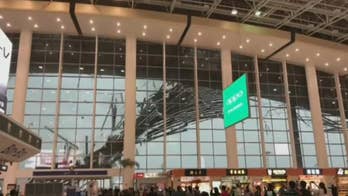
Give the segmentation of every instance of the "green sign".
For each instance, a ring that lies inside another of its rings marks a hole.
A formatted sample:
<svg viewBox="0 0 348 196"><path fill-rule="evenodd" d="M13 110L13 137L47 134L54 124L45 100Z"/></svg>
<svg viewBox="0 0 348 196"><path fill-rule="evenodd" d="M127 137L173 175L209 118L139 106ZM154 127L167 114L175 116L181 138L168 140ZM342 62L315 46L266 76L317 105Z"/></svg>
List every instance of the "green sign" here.
<svg viewBox="0 0 348 196"><path fill-rule="evenodd" d="M224 124L225 128L232 126L237 123L249 117L249 105L247 79L247 74L244 74L236 80L229 86L223 91L223 104L224 120Z"/></svg>

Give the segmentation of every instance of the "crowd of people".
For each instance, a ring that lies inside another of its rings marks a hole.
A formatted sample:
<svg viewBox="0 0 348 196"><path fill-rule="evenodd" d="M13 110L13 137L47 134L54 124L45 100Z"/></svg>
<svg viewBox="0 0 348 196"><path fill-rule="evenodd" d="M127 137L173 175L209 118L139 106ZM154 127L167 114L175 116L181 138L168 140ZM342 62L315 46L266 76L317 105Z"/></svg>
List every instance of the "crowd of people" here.
<svg viewBox="0 0 348 196"><path fill-rule="evenodd" d="M198 186L193 187L191 186L184 187L178 186L174 189L170 187L162 189L156 186L147 187L136 190L132 188L120 191L118 188L105 190L99 190L98 194L92 195L87 193L86 196L338 196L337 189L335 186L330 187L330 192L324 183L320 183L317 189L311 189L311 186L307 186L308 184L304 181L297 182L291 181L287 184L283 184L281 188L277 192L272 184L268 184L262 187L258 186L253 187L249 185L243 187L239 184L230 188L223 185L219 188L215 186L209 193L205 191L200 191Z"/></svg>

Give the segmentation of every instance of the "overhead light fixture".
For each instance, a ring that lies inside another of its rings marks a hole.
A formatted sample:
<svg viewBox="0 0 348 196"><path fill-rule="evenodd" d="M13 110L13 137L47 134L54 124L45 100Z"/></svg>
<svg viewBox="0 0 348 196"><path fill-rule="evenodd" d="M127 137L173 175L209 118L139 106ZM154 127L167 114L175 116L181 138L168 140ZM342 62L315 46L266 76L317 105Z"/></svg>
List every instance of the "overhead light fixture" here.
<svg viewBox="0 0 348 196"><path fill-rule="evenodd" d="M60 29L61 27L61 29L65 29L64 25L61 25Z"/></svg>
<svg viewBox="0 0 348 196"><path fill-rule="evenodd" d="M79 68L80 70L84 70L84 68L82 67Z"/></svg>
<svg viewBox="0 0 348 196"><path fill-rule="evenodd" d="M7 27L11 27L12 26L9 22L7 23L6 24Z"/></svg>
<svg viewBox="0 0 348 196"><path fill-rule="evenodd" d="M28 16L28 20L31 21L32 19L32 17L30 16Z"/></svg>
<svg viewBox="0 0 348 196"><path fill-rule="evenodd" d="M273 45L273 43L269 43L269 47L272 47Z"/></svg>
<svg viewBox="0 0 348 196"><path fill-rule="evenodd" d="M291 55L287 54L286 53L286 57L289 57Z"/></svg>
<svg viewBox="0 0 348 196"><path fill-rule="evenodd" d="M118 22L115 24L119 27L121 24L122 23Z"/></svg>
<svg viewBox="0 0 348 196"><path fill-rule="evenodd" d="M198 36L201 36L203 34L200 32L198 32Z"/></svg>
<svg viewBox="0 0 348 196"><path fill-rule="evenodd" d="M220 46L221 43L219 42L217 42L217 46Z"/></svg>
<svg viewBox="0 0 348 196"><path fill-rule="evenodd" d="M222 35L222 39L226 39L226 35Z"/></svg>
<svg viewBox="0 0 348 196"><path fill-rule="evenodd" d="M91 31L95 31L95 27L93 27L92 26Z"/></svg>
<svg viewBox="0 0 348 196"><path fill-rule="evenodd" d="M34 28L38 28L39 27L38 24L34 24Z"/></svg>
<svg viewBox="0 0 348 196"><path fill-rule="evenodd" d="M119 30L118 28L117 33L120 34L121 32L120 28Z"/></svg>
<svg viewBox="0 0 348 196"><path fill-rule="evenodd" d="M261 49L261 52L264 53L266 51L263 49Z"/></svg>
<svg viewBox="0 0 348 196"><path fill-rule="evenodd" d="M243 49L243 45L239 45L239 48L242 49Z"/></svg>
<svg viewBox="0 0 348 196"><path fill-rule="evenodd" d="M309 58L304 59L307 61L305 62L309 62Z"/></svg>
<svg viewBox="0 0 348 196"><path fill-rule="evenodd" d="M123 69L121 69L121 72L124 73L126 71Z"/></svg>
<svg viewBox="0 0 348 196"><path fill-rule="evenodd" d="M61 22L61 20L59 17L57 18L56 19L57 22Z"/></svg>
<svg viewBox="0 0 348 196"><path fill-rule="evenodd" d="M233 15L237 15L238 14L238 10L234 8L233 10L232 8L231 14Z"/></svg>
<svg viewBox="0 0 348 196"><path fill-rule="evenodd" d="M326 61L325 66L329 66L329 63L327 62Z"/></svg>
<svg viewBox="0 0 348 196"><path fill-rule="evenodd" d="M39 69L43 69L43 66L41 65L38 66Z"/></svg>
<svg viewBox="0 0 348 196"><path fill-rule="evenodd" d="M102 72L104 72L104 69L102 68L99 70Z"/></svg>
<svg viewBox="0 0 348 196"><path fill-rule="evenodd" d="M170 35L166 35L166 39L170 39Z"/></svg>
<svg viewBox="0 0 348 196"><path fill-rule="evenodd" d="M146 36L146 33L144 32L142 32L142 36Z"/></svg>
<svg viewBox="0 0 348 196"><path fill-rule="evenodd" d="M255 16L259 17L260 15L261 17L261 11L258 10L255 12Z"/></svg>
<svg viewBox="0 0 348 196"><path fill-rule="evenodd" d="M169 32L173 32L173 29L171 28L170 27Z"/></svg>
<svg viewBox="0 0 348 196"><path fill-rule="evenodd" d="M299 50L299 48L297 48L296 47L295 52L298 52Z"/></svg>
<svg viewBox="0 0 348 196"><path fill-rule="evenodd" d="M90 24L93 24L94 22L91 18L89 21Z"/></svg>
<svg viewBox="0 0 348 196"><path fill-rule="evenodd" d="M348 71L348 68L346 67L345 66L344 71Z"/></svg>
<svg viewBox="0 0 348 196"><path fill-rule="evenodd" d="M144 25L143 28L146 29L147 29L147 25Z"/></svg>
<svg viewBox="0 0 348 196"><path fill-rule="evenodd" d="M337 60L336 61L338 62L342 59L339 57L335 59Z"/></svg>
<svg viewBox="0 0 348 196"><path fill-rule="evenodd" d="M194 42L197 42L199 40L195 39L194 38Z"/></svg>
<svg viewBox="0 0 348 196"><path fill-rule="evenodd" d="M246 39L246 43L250 43L250 39Z"/></svg>
<svg viewBox="0 0 348 196"><path fill-rule="evenodd" d="M3 17L4 16L0 15L0 19L3 19Z"/></svg>
<svg viewBox="0 0 348 196"><path fill-rule="evenodd" d="M320 55L319 51L318 53L317 51L316 56L319 57Z"/></svg>

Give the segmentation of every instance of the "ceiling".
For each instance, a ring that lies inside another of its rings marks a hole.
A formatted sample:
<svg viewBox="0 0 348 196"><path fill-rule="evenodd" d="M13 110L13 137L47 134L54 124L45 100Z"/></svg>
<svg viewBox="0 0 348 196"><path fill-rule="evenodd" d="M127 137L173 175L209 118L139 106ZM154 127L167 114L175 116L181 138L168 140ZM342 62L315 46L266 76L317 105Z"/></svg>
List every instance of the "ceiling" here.
<svg viewBox="0 0 348 196"><path fill-rule="evenodd" d="M289 31L294 31L306 35L341 43L348 44L348 0L76 0L76 2L81 3L133 8L138 9L152 10L164 12L196 16L207 18L218 19L262 26ZM68 2L68 0L45 0L48 1L57 1Z"/></svg>

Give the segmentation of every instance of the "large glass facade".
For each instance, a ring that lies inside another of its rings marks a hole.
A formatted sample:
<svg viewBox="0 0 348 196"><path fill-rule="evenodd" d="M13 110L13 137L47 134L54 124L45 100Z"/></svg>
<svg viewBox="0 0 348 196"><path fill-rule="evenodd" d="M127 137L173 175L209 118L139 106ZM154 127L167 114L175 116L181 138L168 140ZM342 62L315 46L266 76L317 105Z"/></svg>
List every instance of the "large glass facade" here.
<svg viewBox="0 0 348 196"><path fill-rule="evenodd" d="M262 167L261 144L260 138L259 119L258 107L257 106L258 100L256 91L255 72L255 68L253 59L254 58L236 54L232 54L232 66L233 80L238 79L241 75L245 73L247 74L248 82L249 101L250 109L250 116L251 117L240 123L236 124L237 142L239 167L244 168L255 168Z"/></svg>
<svg viewBox="0 0 348 196"><path fill-rule="evenodd" d="M163 170L163 131L164 133L163 124L163 58L162 45L147 42L137 41L137 52L136 95L137 108L136 131L136 160L139 164L141 171L154 172L158 172Z"/></svg>
<svg viewBox="0 0 348 196"><path fill-rule="evenodd" d="M325 135L325 140L326 144L329 163L329 167L343 167L347 166L347 158L344 143L344 137L342 131L341 121L340 116L338 105L334 75L318 71L317 70L317 76L321 107L323 123Z"/></svg>
<svg viewBox="0 0 348 196"><path fill-rule="evenodd" d="M305 167L310 168L317 167L317 162L315 145L314 140L314 133L312 124L312 120L307 89L307 83L305 70L303 66L299 66L288 64L287 66L288 78L289 92L288 92L290 99L292 122L294 133L294 140L296 152L297 164L298 167Z"/></svg>
<svg viewBox="0 0 348 196"><path fill-rule="evenodd" d="M222 83L221 62L220 52L211 50L197 49L197 63L198 81L200 124L199 123L200 133L201 159L201 168L227 168L225 128L224 127L222 111Z"/></svg>
<svg viewBox="0 0 348 196"><path fill-rule="evenodd" d="M292 167L291 154L291 150L289 130L288 121L287 110L287 106L285 102L283 75L282 64L279 62L259 60L259 71L261 95L261 102L263 119L264 129L264 136L267 164L268 167L280 168L285 167Z"/></svg>
<svg viewBox="0 0 348 196"><path fill-rule="evenodd" d="M51 164L53 141L53 133L55 120L56 106L56 102L58 79L59 49L60 50L60 35L33 34L30 64L25 111L24 124L38 134L42 139L42 147L41 151L38 155L27 160L23 166L26 168L43 167L49 167Z"/></svg>

